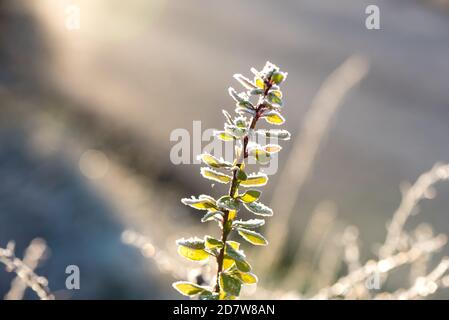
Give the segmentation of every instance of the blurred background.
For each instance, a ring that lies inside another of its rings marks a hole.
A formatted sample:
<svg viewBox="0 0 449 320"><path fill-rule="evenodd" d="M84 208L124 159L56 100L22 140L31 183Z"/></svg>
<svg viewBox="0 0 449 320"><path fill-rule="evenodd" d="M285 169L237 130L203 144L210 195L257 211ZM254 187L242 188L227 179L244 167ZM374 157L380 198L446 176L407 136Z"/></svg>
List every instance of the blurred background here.
<svg viewBox="0 0 449 320"><path fill-rule="evenodd" d="M1 0L0 9L0 248L15 240L17 257L22 257L27 246L35 237L45 239L48 250L35 272L48 278L50 288L59 299L168 299L181 297L170 287L173 280L207 278L207 266L186 264L176 256L175 239L194 235L219 234L215 225L199 223L199 215L180 203L180 198L210 192L210 184L199 176L200 165L172 165L170 133L180 127L192 132L192 120L202 120L202 129L223 127L221 109L234 110L233 103L227 94L228 86L238 87L231 77L235 73L249 74L249 67L262 68L268 59L290 73L283 87L286 127L293 135L279 155L279 173L271 177L261 200L270 205L274 191L281 185L292 185L293 211L276 214L283 209L274 206L275 215L266 222L281 229L266 230L277 252L268 265L263 258L272 255L270 247L254 249L244 247L261 281L256 294L250 287L245 298L309 297L347 273L344 239L356 239L361 262L373 258L386 235L386 225L401 202L400 184L414 181L437 162L449 162L449 2L444 0L296 1L221 1L107 0ZM279 178L286 163L305 159L291 159L295 144L307 130L303 122L328 76L353 54L358 56L353 72L367 68L331 114L312 158L303 182ZM407 229L436 234L449 231L449 186L442 183L434 200L422 202L419 215L407 221ZM81 290L65 290L66 265L78 265L81 272ZM410 287L407 268L383 284L382 292ZM367 30L365 8L372 3L380 7L380 30ZM9 291L14 274L0 270L0 297ZM447 246L428 261L430 270L448 250ZM225 186L214 186L212 196L224 194ZM434 297L449 298L449 290L443 289ZM35 293L26 291L25 298L35 299Z"/></svg>

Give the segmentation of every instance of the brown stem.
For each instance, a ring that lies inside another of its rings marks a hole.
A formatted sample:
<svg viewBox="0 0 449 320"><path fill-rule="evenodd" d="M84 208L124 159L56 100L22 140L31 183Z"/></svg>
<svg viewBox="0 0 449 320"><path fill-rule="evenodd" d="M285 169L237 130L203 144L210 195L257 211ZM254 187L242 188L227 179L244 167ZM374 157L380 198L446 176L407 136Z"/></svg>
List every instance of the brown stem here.
<svg viewBox="0 0 449 320"><path fill-rule="evenodd" d="M225 210L222 225L223 226L221 240L224 245L220 250L218 255L216 259L217 261L217 269L215 290L216 294L220 292L219 279L220 274L223 269L223 265L226 242L230 232L232 230L229 217L229 210ZM234 169L233 174L231 185L229 191L229 196L235 198L235 195L238 189L238 185L237 172L248 157L248 153L247 148L249 140L248 134L243 137L243 148L241 153L240 158L236 165L238 168ZM250 126L250 130L254 130L256 124L262 113L264 107L263 102L269 91L272 85L272 82L266 82L266 88L264 92L263 96L260 97L256 110L256 114L252 119Z"/></svg>

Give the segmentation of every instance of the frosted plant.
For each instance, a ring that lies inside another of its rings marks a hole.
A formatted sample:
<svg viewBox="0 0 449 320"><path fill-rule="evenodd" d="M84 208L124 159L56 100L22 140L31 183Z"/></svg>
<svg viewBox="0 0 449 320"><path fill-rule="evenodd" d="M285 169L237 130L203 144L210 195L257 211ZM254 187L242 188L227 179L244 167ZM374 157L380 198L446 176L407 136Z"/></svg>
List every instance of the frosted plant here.
<svg viewBox="0 0 449 320"><path fill-rule="evenodd" d="M267 62L261 72L251 67L254 78L253 82L239 73L233 76L244 88L244 92L238 93L234 88L229 88L229 94L235 100L237 116L233 118L227 111L222 110L226 120L223 131L215 131L215 137L223 141L230 141L236 143L233 163L215 157L210 154L201 154L199 157L206 166L200 169L204 178L220 183L229 185L229 192L217 200L208 195L182 199L182 203L196 209L206 211L200 222L216 221L221 229L221 235L217 238L207 235L203 238L181 239L177 241L178 253L189 260L202 261L211 258L216 260L217 268L216 277L208 287L185 281L174 282L173 287L183 295L215 300L234 299L239 296L242 285L257 283L258 279L253 273L239 242L229 240L230 233L236 232L245 240L256 246L265 246L269 243L266 238L255 230L265 224L265 219L256 218L245 221L237 219L239 210L243 208L258 216L272 216L274 211L259 201L261 191L252 188L264 186L269 179L263 172L247 173L245 163L249 157L254 157L259 164L267 164L273 155L282 149L276 144L259 145L255 140L258 135L271 138L286 140L290 139L290 132L278 129L256 130L258 120L263 119L270 124L281 125L285 120L280 112L282 108L282 93L279 86L286 78L287 73L282 72L274 64ZM240 187L248 188L241 192Z"/></svg>

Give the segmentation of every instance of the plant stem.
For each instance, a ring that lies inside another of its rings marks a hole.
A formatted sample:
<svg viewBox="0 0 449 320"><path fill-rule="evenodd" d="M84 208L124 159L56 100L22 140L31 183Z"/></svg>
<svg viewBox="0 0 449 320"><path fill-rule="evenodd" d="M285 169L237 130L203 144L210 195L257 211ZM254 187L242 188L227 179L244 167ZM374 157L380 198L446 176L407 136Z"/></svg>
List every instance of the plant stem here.
<svg viewBox="0 0 449 320"><path fill-rule="evenodd" d="M225 210L222 224L223 226L221 239L223 246L220 250L218 255L216 259L217 261L217 269L215 290L216 294L220 292L220 288L219 281L220 274L223 270L223 265L226 243L227 239L232 228L231 222L229 216L230 210ZM242 166L245 161L248 157L248 153L247 148L249 140L249 136L247 133L242 139L242 144L243 146L242 151L239 156L239 160L236 165L236 167L233 171L233 176L231 184L229 191L229 196L235 199L235 195L238 190L238 186L239 182L237 176L238 171ZM271 81L265 83L266 87L264 93L260 98L257 105L255 114L251 122L248 133L255 129L256 124L261 115L264 108L263 102L267 95L272 85Z"/></svg>

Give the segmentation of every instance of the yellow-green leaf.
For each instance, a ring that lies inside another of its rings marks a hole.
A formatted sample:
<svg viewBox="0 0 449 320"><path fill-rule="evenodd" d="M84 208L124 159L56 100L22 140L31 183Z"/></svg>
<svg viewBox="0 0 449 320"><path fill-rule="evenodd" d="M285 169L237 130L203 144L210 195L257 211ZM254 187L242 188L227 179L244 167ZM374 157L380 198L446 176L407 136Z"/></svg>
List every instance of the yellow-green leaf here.
<svg viewBox="0 0 449 320"><path fill-rule="evenodd" d="M228 168L232 166L232 163L222 160L224 159L219 159L209 154L203 154L198 157L204 162L202 163L204 163L209 166L215 168Z"/></svg>
<svg viewBox="0 0 449 320"><path fill-rule="evenodd" d="M239 196L239 199L244 202L246 203L250 203L255 201L259 199L261 192L257 190L249 190L244 193L244 194Z"/></svg>
<svg viewBox="0 0 449 320"><path fill-rule="evenodd" d="M265 89L265 85L263 80L261 78L257 77L256 76L254 80L256 85L256 86L262 89Z"/></svg>
<svg viewBox="0 0 449 320"><path fill-rule="evenodd" d="M215 199L209 196L205 195L201 195L197 198L193 197L189 198L184 198L180 201L184 204L192 207L199 210L204 210L215 211L217 210L216 203Z"/></svg>
<svg viewBox="0 0 449 320"><path fill-rule="evenodd" d="M252 187L261 186L265 185L268 181L268 177L266 174L262 173L257 173L259 174L252 174L248 175L247 180L241 182L240 185L246 187Z"/></svg>
<svg viewBox="0 0 449 320"><path fill-rule="evenodd" d="M173 288L183 295L188 296L193 296L198 294L202 294L206 292L210 292L207 288L197 285L197 284L185 281L179 281L172 284Z"/></svg>
<svg viewBox="0 0 449 320"><path fill-rule="evenodd" d="M190 260L197 261L204 260L208 258L210 254L205 250L205 244L204 240L196 238L191 238L189 239L181 239L177 240L178 249L178 253L182 256Z"/></svg>
<svg viewBox="0 0 449 320"><path fill-rule="evenodd" d="M224 131L215 131L214 134L216 137L223 141L231 141L235 140L235 137L232 135Z"/></svg>
<svg viewBox="0 0 449 320"><path fill-rule="evenodd" d="M219 240L209 236L205 236L205 246L206 248L211 250L216 249L221 249L223 246L223 242Z"/></svg>
<svg viewBox="0 0 449 320"><path fill-rule="evenodd" d="M223 173L222 173L206 167L202 167L204 168L201 168L201 173L203 177L220 183L229 183L232 179L232 177Z"/></svg>
<svg viewBox="0 0 449 320"><path fill-rule="evenodd" d="M285 118L279 113L273 110L271 110L263 116L263 117L268 123L276 125L280 125L284 123L285 122Z"/></svg>
<svg viewBox="0 0 449 320"><path fill-rule="evenodd" d="M239 228L238 231L239 234L246 240L254 245L265 246L268 244L268 241L260 234L254 231L250 230L243 229Z"/></svg>

